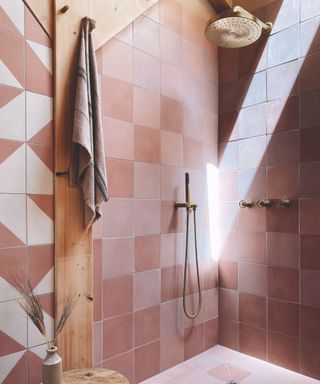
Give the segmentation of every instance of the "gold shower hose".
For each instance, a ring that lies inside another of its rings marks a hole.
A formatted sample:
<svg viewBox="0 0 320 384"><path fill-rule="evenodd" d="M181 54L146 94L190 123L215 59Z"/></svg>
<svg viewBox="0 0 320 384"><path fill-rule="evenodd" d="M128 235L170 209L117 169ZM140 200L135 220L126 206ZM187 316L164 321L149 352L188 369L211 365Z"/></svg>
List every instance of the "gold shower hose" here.
<svg viewBox="0 0 320 384"><path fill-rule="evenodd" d="M201 310L202 304L202 296L200 282L199 264L198 259L197 235L196 224L196 205L192 205L189 207L187 207L187 217L186 222L187 226L186 231L186 237L185 256L183 284L183 307L185 315L190 319L196 318L199 314ZM189 224L190 212L193 212L194 224L194 241L195 249L196 269L197 275L198 297L198 306L196 311L193 315L189 313L186 307L186 288L187 280L188 260L189 254L188 250L189 238Z"/></svg>

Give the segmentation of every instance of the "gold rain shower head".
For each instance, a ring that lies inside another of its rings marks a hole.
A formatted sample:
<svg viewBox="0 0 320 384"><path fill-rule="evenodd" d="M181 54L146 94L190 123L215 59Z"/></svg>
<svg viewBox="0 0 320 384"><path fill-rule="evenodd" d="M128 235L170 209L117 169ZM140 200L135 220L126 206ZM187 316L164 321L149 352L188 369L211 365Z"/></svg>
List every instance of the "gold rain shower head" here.
<svg viewBox="0 0 320 384"><path fill-rule="evenodd" d="M225 48L240 48L251 44L258 40L263 33L270 34L273 26L271 22L264 23L241 7L236 5L235 7L219 14L210 19L206 27L205 32L206 38L212 43Z"/></svg>

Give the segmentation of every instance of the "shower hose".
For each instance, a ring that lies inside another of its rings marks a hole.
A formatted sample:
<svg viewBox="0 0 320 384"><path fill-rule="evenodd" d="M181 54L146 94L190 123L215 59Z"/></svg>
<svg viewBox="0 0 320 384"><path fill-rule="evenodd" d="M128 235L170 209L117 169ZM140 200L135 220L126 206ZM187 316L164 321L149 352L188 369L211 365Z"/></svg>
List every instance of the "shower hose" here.
<svg viewBox="0 0 320 384"><path fill-rule="evenodd" d="M197 317L201 311L202 303L202 296L200 282L199 264L198 259L197 235L196 226L196 206L192 206L187 208L186 229L186 235L185 258L184 268L183 285L183 309L185 314L189 319L193 319ZM198 298L198 306L194 314L190 314L186 307L186 292L187 278L188 262L189 254L188 250L189 238L189 231L190 215L193 211L194 229L194 240L195 252L196 268L197 276Z"/></svg>

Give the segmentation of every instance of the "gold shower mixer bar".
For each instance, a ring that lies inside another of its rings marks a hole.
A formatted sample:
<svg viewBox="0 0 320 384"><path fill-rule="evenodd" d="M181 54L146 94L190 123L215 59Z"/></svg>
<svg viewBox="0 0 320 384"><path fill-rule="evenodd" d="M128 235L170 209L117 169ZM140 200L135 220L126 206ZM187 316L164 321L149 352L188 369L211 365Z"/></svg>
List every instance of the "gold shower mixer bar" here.
<svg viewBox="0 0 320 384"><path fill-rule="evenodd" d="M267 199L261 199L256 202L249 200L240 200L239 203L239 207L242 208L252 208L255 204L260 208L271 208L272 206L276 207L287 208L291 206L292 202L292 200L286 198L284 199L273 199L275 200Z"/></svg>

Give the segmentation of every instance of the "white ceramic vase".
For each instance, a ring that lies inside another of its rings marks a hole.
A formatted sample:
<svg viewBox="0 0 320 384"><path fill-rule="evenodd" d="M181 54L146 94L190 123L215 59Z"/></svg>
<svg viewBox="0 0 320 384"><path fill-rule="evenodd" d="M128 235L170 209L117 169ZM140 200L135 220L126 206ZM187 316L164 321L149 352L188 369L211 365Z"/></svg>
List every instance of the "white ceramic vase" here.
<svg viewBox="0 0 320 384"><path fill-rule="evenodd" d="M62 358L58 355L56 346L52 346L47 348L47 355L43 361L42 368L42 373L43 377L42 380L42 384L62 384Z"/></svg>

